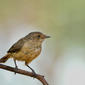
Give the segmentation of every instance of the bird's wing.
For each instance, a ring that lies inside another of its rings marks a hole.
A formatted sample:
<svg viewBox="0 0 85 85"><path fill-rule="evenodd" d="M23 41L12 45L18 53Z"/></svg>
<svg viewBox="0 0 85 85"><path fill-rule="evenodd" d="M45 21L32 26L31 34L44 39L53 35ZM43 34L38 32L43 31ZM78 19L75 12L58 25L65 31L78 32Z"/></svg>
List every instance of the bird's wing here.
<svg viewBox="0 0 85 85"><path fill-rule="evenodd" d="M20 51L24 44L24 42L23 38L21 39L14 44L7 52L8 53L14 53Z"/></svg>

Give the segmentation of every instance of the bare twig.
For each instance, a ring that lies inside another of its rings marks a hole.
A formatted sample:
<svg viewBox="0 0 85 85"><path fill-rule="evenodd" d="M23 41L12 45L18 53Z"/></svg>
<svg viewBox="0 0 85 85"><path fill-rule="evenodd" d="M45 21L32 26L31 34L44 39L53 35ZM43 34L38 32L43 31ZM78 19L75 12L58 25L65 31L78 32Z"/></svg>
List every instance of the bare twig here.
<svg viewBox="0 0 85 85"><path fill-rule="evenodd" d="M31 72L26 71L21 69L17 69L17 71L15 68L1 64L0 63L0 68L3 69L13 72L17 73L28 76L35 78L42 82L43 85L48 85L47 81L45 80L44 76L38 74L37 73L35 77L34 74Z"/></svg>

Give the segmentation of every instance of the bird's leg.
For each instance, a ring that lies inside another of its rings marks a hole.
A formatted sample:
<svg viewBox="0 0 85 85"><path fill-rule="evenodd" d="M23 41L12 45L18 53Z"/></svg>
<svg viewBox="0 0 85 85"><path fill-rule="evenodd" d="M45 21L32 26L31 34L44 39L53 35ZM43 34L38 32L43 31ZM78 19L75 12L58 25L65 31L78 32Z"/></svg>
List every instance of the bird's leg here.
<svg viewBox="0 0 85 85"><path fill-rule="evenodd" d="M16 71L18 68L16 61L16 59L13 59L14 61ZM16 75L16 72L15 73Z"/></svg>
<svg viewBox="0 0 85 85"><path fill-rule="evenodd" d="M29 65L25 63L26 66L31 69L34 77L36 77L36 73Z"/></svg>

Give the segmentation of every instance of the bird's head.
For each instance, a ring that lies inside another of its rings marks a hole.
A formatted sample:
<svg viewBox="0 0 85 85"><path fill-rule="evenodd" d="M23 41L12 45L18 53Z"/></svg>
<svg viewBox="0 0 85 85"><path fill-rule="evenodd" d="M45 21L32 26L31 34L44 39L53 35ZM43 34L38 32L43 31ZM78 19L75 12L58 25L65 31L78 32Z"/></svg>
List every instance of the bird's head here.
<svg viewBox="0 0 85 85"><path fill-rule="evenodd" d="M27 38L32 40L33 42L37 41L35 42L41 42L41 43L46 39L51 37L49 36L48 36L40 32L32 32L30 33L26 36Z"/></svg>

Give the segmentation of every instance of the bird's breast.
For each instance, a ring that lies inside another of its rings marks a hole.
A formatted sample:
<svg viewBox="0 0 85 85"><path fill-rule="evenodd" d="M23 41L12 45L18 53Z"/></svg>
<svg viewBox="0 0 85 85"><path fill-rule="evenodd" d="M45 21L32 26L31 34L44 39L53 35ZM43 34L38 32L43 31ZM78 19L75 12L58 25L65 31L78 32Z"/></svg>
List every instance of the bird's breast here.
<svg viewBox="0 0 85 85"><path fill-rule="evenodd" d="M14 54L13 57L17 60L21 61L25 61L29 63L30 62L38 56L39 56L39 55L41 51L41 47L36 48L38 47L35 48L23 47L22 48L19 52Z"/></svg>

